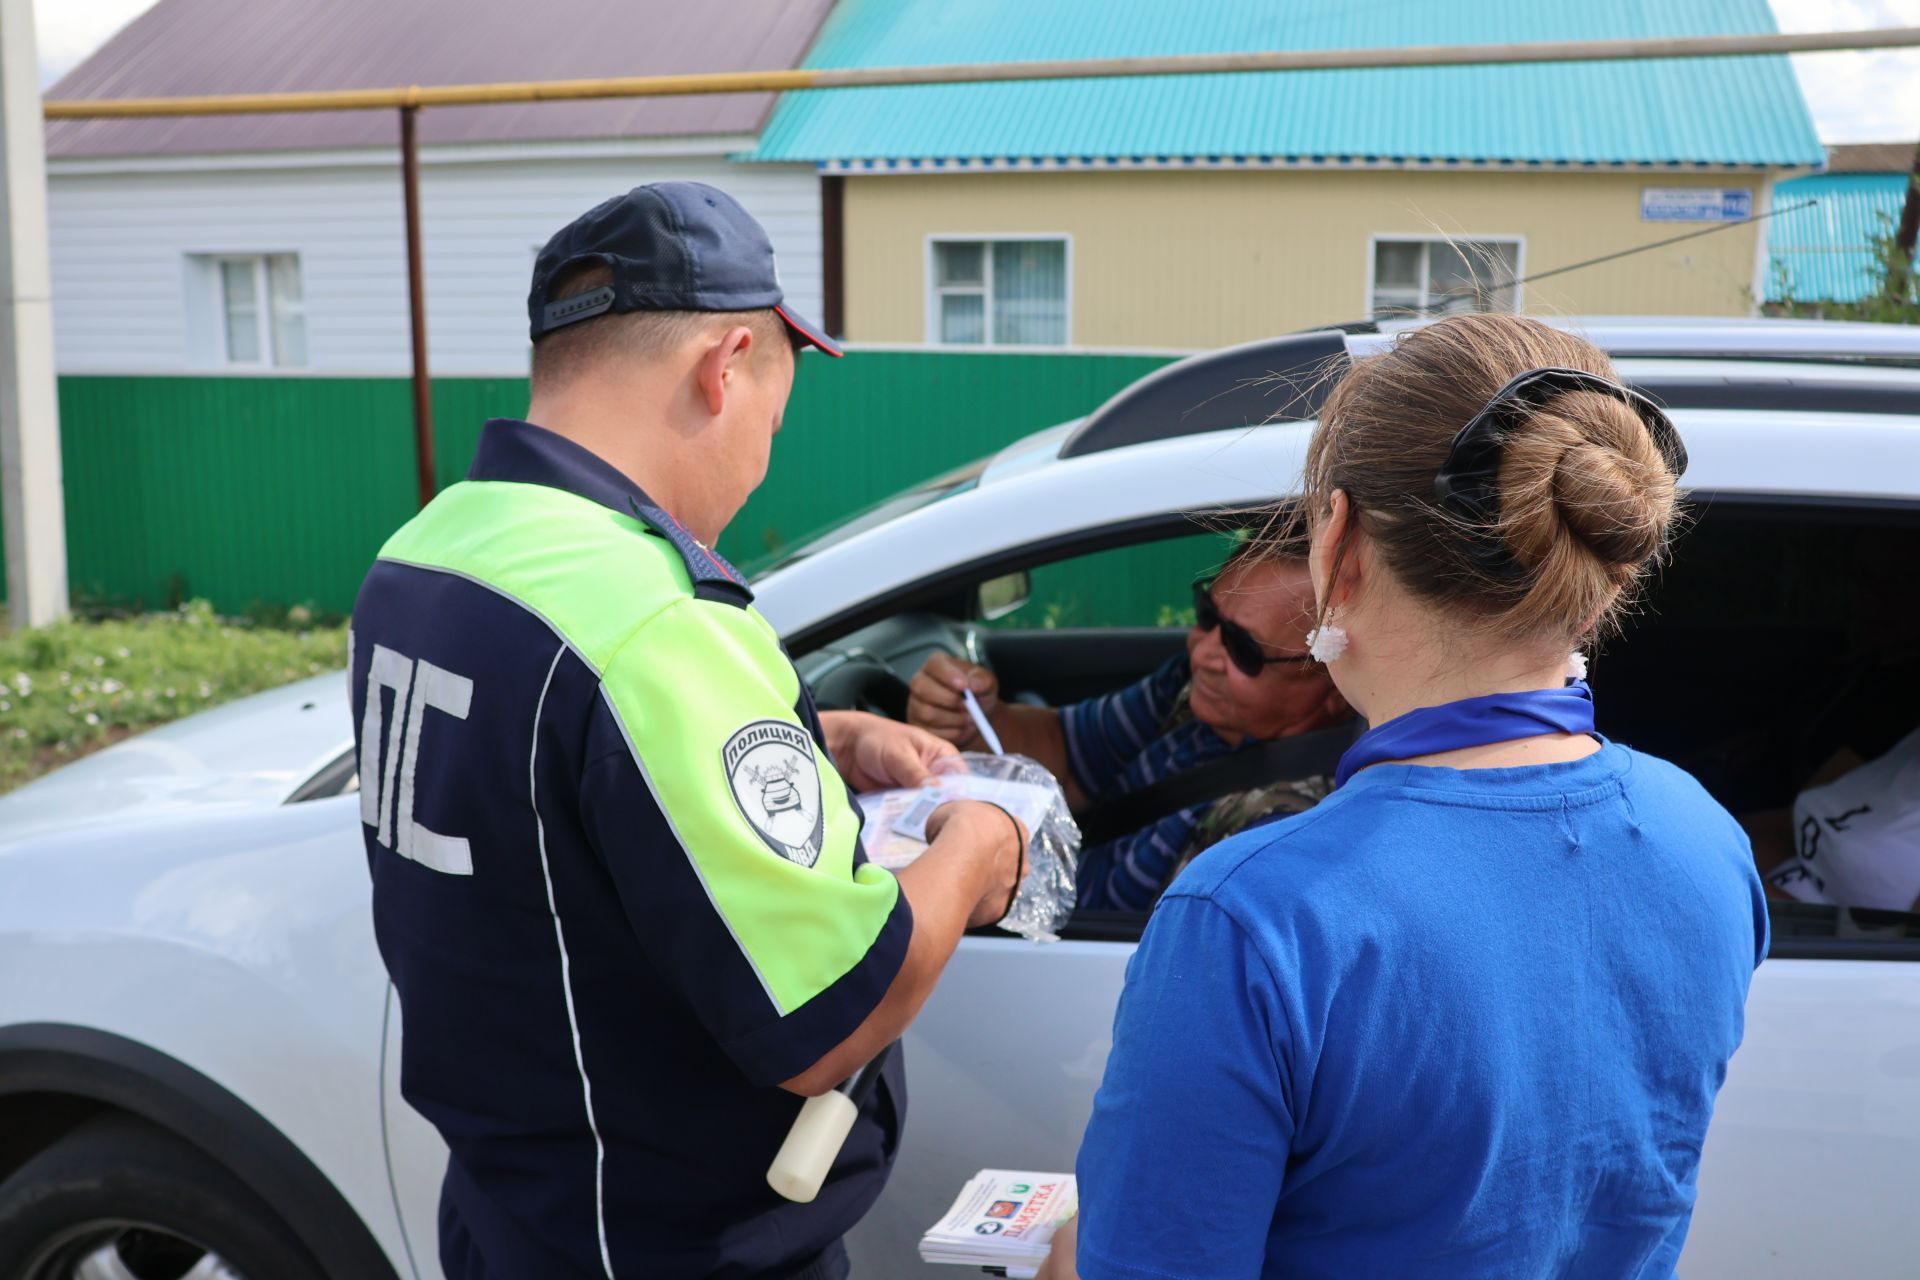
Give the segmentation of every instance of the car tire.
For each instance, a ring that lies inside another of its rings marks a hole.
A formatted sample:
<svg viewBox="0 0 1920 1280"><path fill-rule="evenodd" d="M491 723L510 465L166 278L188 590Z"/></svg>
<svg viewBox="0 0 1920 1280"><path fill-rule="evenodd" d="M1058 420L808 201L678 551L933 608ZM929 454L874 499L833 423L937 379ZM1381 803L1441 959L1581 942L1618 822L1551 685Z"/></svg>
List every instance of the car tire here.
<svg viewBox="0 0 1920 1280"><path fill-rule="evenodd" d="M177 1136L132 1117L110 1116L89 1121L41 1151L0 1184L0 1280L84 1280L88 1277L130 1275L141 1280L327 1280L306 1250L266 1202L210 1156Z"/></svg>

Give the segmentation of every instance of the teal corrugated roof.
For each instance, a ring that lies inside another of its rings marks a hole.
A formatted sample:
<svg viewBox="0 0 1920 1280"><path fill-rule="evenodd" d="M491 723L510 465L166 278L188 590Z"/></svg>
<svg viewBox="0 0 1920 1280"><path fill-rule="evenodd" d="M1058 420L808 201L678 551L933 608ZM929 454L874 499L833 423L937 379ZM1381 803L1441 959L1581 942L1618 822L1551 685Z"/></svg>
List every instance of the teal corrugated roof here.
<svg viewBox="0 0 1920 1280"><path fill-rule="evenodd" d="M1825 157L1786 57L1276 73L820 90L786 93L749 158L764 160L887 162L1020 159L1333 158L1572 164L1820 165ZM839 0L804 64L810 67L863 67L1196 53L1769 32L1776 28L1765 0L1054 0Z"/></svg>
<svg viewBox="0 0 1920 1280"><path fill-rule="evenodd" d="M1779 182L1773 188L1772 207L1784 208L1813 199L1813 206L1780 214L1770 222L1768 236L1769 264L1766 301L1853 302L1882 283L1873 269L1872 237L1891 233L1901 214L1909 177L1903 173L1850 173L1812 175Z"/></svg>

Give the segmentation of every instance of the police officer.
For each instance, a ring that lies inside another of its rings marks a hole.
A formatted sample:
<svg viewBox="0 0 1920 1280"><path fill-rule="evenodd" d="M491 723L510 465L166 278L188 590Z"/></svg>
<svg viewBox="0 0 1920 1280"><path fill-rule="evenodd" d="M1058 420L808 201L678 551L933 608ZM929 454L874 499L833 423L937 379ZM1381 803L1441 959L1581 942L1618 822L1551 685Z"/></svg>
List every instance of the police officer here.
<svg viewBox="0 0 1920 1280"><path fill-rule="evenodd" d="M964 928L998 920L1010 902L1027 834L1001 809L954 803L935 814L929 852L896 877L864 861L849 790L920 783L948 745L917 729L860 713L818 713L744 580L710 547L764 475L802 346L840 351L785 306L766 232L727 194L698 183L657 183L604 202L559 232L538 255L529 300L533 354L531 421L489 421L470 471L391 538L363 585L352 624L352 684L377 938L404 1012L402 1092L451 1148L439 1212L441 1264L451 1280L566 1280L571 1277L844 1277L842 1235L877 1198L898 1144L905 1102L895 1053L815 1202L790 1204L769 1190L765 1174L803 1099L839 1084L899 1035L924 1001Z"/></svg>

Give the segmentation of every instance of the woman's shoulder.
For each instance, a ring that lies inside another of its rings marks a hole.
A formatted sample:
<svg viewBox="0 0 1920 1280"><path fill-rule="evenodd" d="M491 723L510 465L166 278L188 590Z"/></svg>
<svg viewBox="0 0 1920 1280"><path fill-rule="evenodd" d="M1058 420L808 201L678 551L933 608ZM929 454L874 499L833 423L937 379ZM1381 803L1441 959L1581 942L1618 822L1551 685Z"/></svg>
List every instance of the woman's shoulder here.
<svg viewBox="0 0 1920 1280"><path fill-rule="evenodd" d="M1620 752L1628 764L1621 774L1623 785L1636 809L1650 803L1660 806L1663 818L1692 816L1704 821L1738 830L1738 823L1695 776L1673 761L1618 744L1610 744L1609 750Z"/></svg>
<svg viewBox="0 0 1920 1280"><path fill-rule="evenodd" d="M1349 880L1364 883L1380 873L1382 859L1398 862L1434 840L1458 839L1487 820L1486 809L1561 810L1564 801L1575 800L1575 808L1618 803L1623 794L1637 821L1653 827L1723 835L1745 850L1739 825L1690 773L1669 761L1610 742L1600 752L1571 765L1473 771L1388 765L1363 773L1307 811L1261 824L1227 838L1200 854L1169 887L1168 893L1227 901L1249 895L1267 911L1283 900L1323 902Z"/></svg>
<svg viewBox="0 0 1920 1280"><path fill-rule="evenodd" d="M1325 877L1348 873L1356 860L1355 855L1377 821L1353 820L1349 792L1335 791L1307 810L1266 821L1224 838L1197 856L1175 879L1164 895L1212 899L1225 906L1238 896L1253 895L1270 911L1278 896L1304 896L1325 885Z"/></svg>

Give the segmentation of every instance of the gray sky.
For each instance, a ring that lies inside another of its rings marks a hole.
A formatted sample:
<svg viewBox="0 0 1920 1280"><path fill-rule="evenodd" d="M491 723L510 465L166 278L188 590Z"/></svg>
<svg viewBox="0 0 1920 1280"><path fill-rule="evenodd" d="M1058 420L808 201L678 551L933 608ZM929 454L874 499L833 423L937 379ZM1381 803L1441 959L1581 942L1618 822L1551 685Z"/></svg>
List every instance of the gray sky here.
<svg viewBox="0 0 1920 1280"><path fill-rule="evenodd" d="M1822 139L1828 142L1903 140L1920 138L1920 49L1893 52L1828 54L1795 57L1793 61ZM51 85L155 0L35 0L42 86ZM1770 0L1783 31L1845 30L1920 24L1920 0Z"/></svg>

